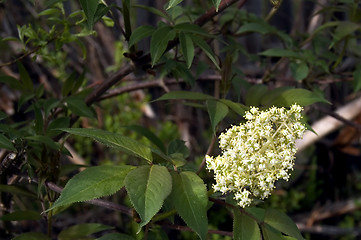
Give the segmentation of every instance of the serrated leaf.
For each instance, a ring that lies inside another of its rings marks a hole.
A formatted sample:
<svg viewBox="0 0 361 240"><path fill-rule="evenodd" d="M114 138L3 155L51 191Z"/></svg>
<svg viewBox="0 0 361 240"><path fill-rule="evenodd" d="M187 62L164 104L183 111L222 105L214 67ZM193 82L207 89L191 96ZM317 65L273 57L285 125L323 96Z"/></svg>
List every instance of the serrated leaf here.
<svg viewBox="0 0 361 240"><path fill-rule="evenodd" d="M244 112L250 109L249 108L242 104L225 99L220 99L219 101L226 105L233 111L238 114L242 116L246 113Z"/></svg>
<svg viewBox="0 0 361 240"><path fill-rule="evenodd" d="M155 30L156 29L152 26L148 25L142 25L134 30L131 35L129 39L128 46L129 48L143 39L148 37L152 35Z"/></svg>
<svg viewBox="0 0 361 240"><path fill-rule="evenodd" d="M154 101L167 100L177 99L192 100L201 100L214 99L214 97L209 95L197 92L185 91L172 91L165 94L159 98Z"/></svg>
<svg viewBox="0 0 361 240"><path fill-rule="evenodd" d="M188 68L190 68L193 61L194 55L195 52L193 43L190 37L184 33L182 31L179 35L179 39L181 48L182 50L183 56L186 62Z"/></svg>
<svg viewBox="0 0 361 240"><path fill-rule="evenodd" d="M240 212L239 209L233 209L234 218L233 221L233 239L236 240L259 240L261 239L261 235L259 227L257 222L253 219L245 214Z"/></svg>
<svg viewBox="0 0 361 240"><path fill-rule="evenodd" d="M59 198L55 202L51 208L46 211L48 211L57 207L66 205L71 204L77 202L81 202L91 200L105 196L108 196L113 194L124 186L124 180L129 171L133 169L133 166L113 166L106 165L100 166L90 167L79 173L70 179L65 186Z"/></svg>
<svg viewBox="0 0 361 240"><path fill-rule="evenodd" d="M264 97L265 96L267 91L267 86L265 85L260 84L252 86L250 89L249 88L246 94L245 103L248 106L259 106L261 102L262 97Z"/></svg>
<svg viewBox="0 0 361 240"><path fill-rule="evenodd" d="M125 234L119 233L111 233L109 234L103 235L102 237L95 239L98 240L134 240L136 239L131 236Z"/></svg>
<svg viewBox="0 0 361 240"><path fill-rule="evenodd" d="M171 193L172 187L172 181L171 176L167 168L163 166L154 165L150 166L149 165L145 166L142 166L135 169L128 174L125 179L125 186L128 193L131 201L134 207L140 216L142 220L140 227L146 225L159 210L162 206L165 198Z"/></svg>
<svg viewBox="0 0 361 240"><path fill-rule="evenodd" d="M17 62L17 65L19 70L20 76L20 80L22 84L23 90L27 92L32 92L34 87L33 84L33 83L27 71L24 66L23 66L21 62Z"/></svg>
<svg viewBox="0 0 361 240"><path fill-rule="evenodd" d="M175 207L177 211L182 218L185 222L191 229L195 231L202 240L206 239L208 228L207 209L208 199L206 186L201 178L193 172L188 172L186 171L179 174L177 173L172 174L173 180L173 190L171 196Z"/></svg>
<svg viewBox="0 0 361 240"><path fill-rule="evenodd" d="M183 1L184 0L170 0L168 5L167 10L177 5Z"/></svg>
<svg viewBox="0 0 361 240"><path fill-rule="evenodd" d="M161 139L154 134L153 132L146 128L139 125L128 125L130 126L125 126L125 128L132 130L140 134L145 137L149 140L155 145L164 153L166 152L165 146L164 145Z"/></svg>
<svg viewBox="0 0 361 240"><path fill-rule="evenodd" d="M5 221L12 221L31 220L37 220L42 219L42 217L39 212L28 210L24 210L26 211L15 211L11 213L7 214L4 215L0 217L0 220Z"/></svg>
<svg viewBox="0 0 361 240"><path fill-rule="evenodd" d="M274 57L281 57L296 58L300 58L300 55L297 53L291 50L286 49L272 48L258 54L261 54L259 55Z"/></svg>
<svg viewBox="0 0 361 240"><path fill-rule="evenodd" d="M11 141L7 137L0 133L0 148L7 149L7 150L16 151L16 149Z"/></svg>
<svg viewBox="0 0 361 240"><path fill-rule="evenodd" d="M216 127L220 121L222 121L226 115L227 115L229 110L227 106L221 102L216 100L207 100L207 108L211 123L213 131L214 133L216 129Z"/></svg>
<svg viewBox="0 0 361 240"><path fill-rule="evenodd" d="M31 232L27 232L29 233L24 233L20 235L13 238L11 239L14 240L50 240L50 238L44 234L43 233Z"/></svg>
<svg viewBox="0 0 361 240"><path fill-rule="evenodd" d="M206 41L205 41L201 38L195 35L193 35L191 36L193 43L194 43L199 47L202 49L202 50L214 64L218 70L221 70L217 61L216 56L211 48L207 43Z"/></svg>
<svg viewBox="0 0 361 240"><path fill-rule="evenodd" d="M329 103L323 96L318 93L310 91L305 89L298 88L296 89L292 89L285 91L278 97L274 100L273 104L276 106L290 106L295 103L296 103L301 106L307 106L317 102Z"/></svg>
<svg viewBox="0 0 361 240"><path fill-rule="evenodd" d="M96 115L93 109L85 103L85 100L81 97L76 96L72 96L65 99L66 102L68 107L72 113L77 114L75 115L91 118L95 118L96 116Z"/></svg>
<svg viewBox="0 0 361 240"><path fill-rule="evenodd" d="M128 154L147 160L148 162L152 162L152 154L150 148L128 137L119 134L113 133L98 129L82 128L67 128L63 129L59 129L75 135L89 137L107 146L112 147Z"/></svg>
<svg viewBox="0 0 361 240"><path fill-rule="evenodd" d="M301 234L296 225L286 214L280 211L273 209L267 209L265 213L264 222L268 224L277 230L288 235L292 237L294 237L299 240L303 240L304 239Z"/></svg>
<svg viewBox="0 0 361 240"><path fill-rule="evenodd" d="M95 233L106 230L113 229L113 227L101 224L95 223L83 223L85 224L80 224L72 226L60 232L58 236L58 240L69 240L80 239L84 238L89 235Z"/></svg>
<svg viewBox="0 0 361 240"><path fill-rule="evenodd" d="M172 40L176 37L176 33L175 32L171 27L167 26L162 26L158 28L153 32L150 44L150 53L152 60L152 66L156 63L157 63L165 51L168 45L168 42Z"/></svg>

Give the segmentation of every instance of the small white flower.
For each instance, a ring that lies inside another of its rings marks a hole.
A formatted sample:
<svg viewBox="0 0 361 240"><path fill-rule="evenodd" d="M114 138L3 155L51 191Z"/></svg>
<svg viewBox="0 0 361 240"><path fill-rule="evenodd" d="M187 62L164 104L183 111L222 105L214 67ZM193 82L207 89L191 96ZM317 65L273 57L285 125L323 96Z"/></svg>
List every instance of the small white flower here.
<svg viewBox="0 0 361 240"><path fill-rule="evenodd" d="M245 114L246 123L236 126L232 126L225 132L221 134L219 144L223 154L214 158L206 155L207 170L213 170L216 183L212 188L223 193L230 192L235 192L235 198L241 207L248 207L252 202L253 197L266 198L270 195L274 187L274 182L279 179L289 180L289 175L288 170L293 169L296 150L295 143L296 139L301 138L306 128L300 121L302 108L299 105L293 104L290 109L273 107L265 111L262 111L255 107L251 107L249 111Z"/></svg>

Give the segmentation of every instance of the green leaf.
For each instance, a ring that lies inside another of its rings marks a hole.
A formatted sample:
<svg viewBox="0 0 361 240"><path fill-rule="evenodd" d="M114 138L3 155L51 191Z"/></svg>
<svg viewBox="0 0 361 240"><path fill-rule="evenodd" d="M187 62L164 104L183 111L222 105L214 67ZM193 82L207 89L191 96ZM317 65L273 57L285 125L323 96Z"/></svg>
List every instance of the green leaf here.
<svg viewBox="0 0 361 240"><path fill-rule="evenodd" d="M274 57L281 57L296 58L300 58L300 55L297 53L291 50L286 49L272 48L258 54L261 54L259 55Z"/></svg>
<svg viewBox="0 0 361 240"><path fill-rule="evenodd" d="M245 111L250 110L245 105L225 99L220 99L219 101L226 105L233 111L238 114L242 116L245 114Z"/></svg>
<svg viewBox="0 0 361 240"><path fill-rule="evenodd" d="M235 33L237 34L241 34L251 32L256 32L262 34L267 34L273 31L273 28L269 25L267 23L255 22L249 22L251 23L246 23Z"/></svg>
<svg viewBox="0 0 361 240"><path fill-rule="evenodd" d="M68 117L61 117L57 118L51 122L50 123L48 126L47 130L46 135L50 137L53 137L61 133L61 130L57 130L60 128L65 128L69 127L70 123L70 118Z"/></svg>
<svg viewBox="0 0 361 240"><path fill-rule="evenodd" d="M216 59L216 56L211 48L207 43L207 42L203 40L203 39L195 35L191 35L193 42L194 43L203 50L208 57L215 65L218 70L221 70L218 63Z"/></svg>
<svg viewBox="0 0 361 240"><path fill-rule="evenodd" d="M98 240L134 240L136 239L131 236L125 234L119 233L111 233L109 234L103 235L102 237L95 239Z"/></svg>
<svg viewBox="0 0 361 240"><path fill-rule="evenodd" d="M182 31L179 35L179 39L181 48L182 50L183 56L186 62L188 68L190 68L193 61L194 55L195 52L193 43L190 37L184 33Z"/></svg>
<svg viewBox="0 0 361 240"><path fill-rule="evenodd" d="M185 171L180 173L181 174L176 173L172 174L173 180L173 190L171 196L173 202L177 211L182 218L188 226L195 231L202 240L206 239L206 237L208 230L207 207L208 201L207 190L205 185L203 181L199 176L192 172Z"/></svg>
<svg viewBox="0 0 361 240"><path fill-rule="evenodd" d="M248 106L259 106L261 103L261 99L266 95L268 88L267 90L267 86L262 84L252 86L250 89L249 88L246 94L245 103Z"/></svg>
<svg viewBox="0 0 361 240"><path fill-rule="evenodd" d="M336 28L335 31L333 38L333 40L329 47L330 48L332 48L336 43L340 41L346 37L350 35L354 32L360 29L360 25L357 23L346 21L341 21Z"/></svg>
<svg viewBox="0 0 361 240"><path fill-rule="evenodd" d="M0 184L0 192L5 192L22 196L23 197L27 197L35 199L38 199L36 194L30 191L19 186L11 185L6 185Z"/></svg>
<svg viewBox="0 0 361 240"><path fill-rule="evenodd" d="M155 145L164 153L166 153L166 150L164 145L161 139L158 137L152 132L149 129L139 125L128 125L130 126L125 126L125 128L132 130L140 134L145 137L149 140Z"/></svg>
<svg viewBox="0 0 361 240"><path fill-rule="evenodd" d="M165 198L171 193L172 187L172 183L171 176L167 168L163 166L154 165L150 166L149 165L145 166L142 166L135 169L128 174L125 179L125 186L128 193L131 201L136 210L140 216L142 220L140 227L146 225L159 210L162 206Z"/></svg>
<svg viewBox="0 0 361 240"><path fill-rule="evenodd" d="M168 42L172 40L176 37L176 34L174 30L170 27L166 25L158 28L153 32L150 44L150 53L152 60L152 66L154 66L155 62L156 64L165 51L168 45Z"/></svg>
<svg viewBox="0 0 361 240"><path fill-rule="evenodd" d="M271 227L267 224L263 224L265 225L261 225L262 232L263 234L264 240L280 240L284 239L282 233L278 231Z"/></svg>
<svg viewBox="0 0 361 240"><path fill-rule="evenodd" d="M11 213L7 214L4 215L0 217L0 220L7 221L12 221L31 220L37 220L42 219L42 218L39 212L28 210L24 210L26 211L15 211Z"/></svg>
<svg viewBox="0 0 361 240"><path fill-rule="evenodd" d="M288 90L292 89L295 87L285 86L283 87L275 88L269 91L268 90L266 95L265 93L261 99L261 103L259 104L266 106L270 106L274 105L274 101L283 93Z"/></svg>
<svg viewBox="0 0 361 240"><path fill-rule="evenodd" d="M106 15L110 9L110 7L105 5L106 4L100 3L97 8L94 16L93 25L98 22L98 21L102 19L102 17Z"/></svg>
<svg viewBox="0 0 361 240"><path fill-rule="evenodd" d="M96 114L93 109L86 104L84 98L76 96L72 96L65 99L66 102L68 107L72 113L77 114L75 115L91 118L96 118Z"/></svg>
<svg viewBox="0 0 361 240"><path fill-rule="evenodd" d="M1 111L0 112L0 121L8 117L9 116L5 113Z"/></svg>
<svg viewBox="0 0 361 240"><path fill-rule="evenodd" d="M360 90L361 88L361 68L356 69L353 73L353 82L352 80L353 88L354 92L356 92Z"/></svg>
<svg viewBox="0 0 361 240"><path fill-rule="evenodd" d="M263 222L264 220L265 210L263 208L251 207L249 208L245 208L246 213L247 212L258 219L259 222Z"/></svg>
<svg viewBox="0 0 361 240"><path fill-rule="evenodd" d="M169 0L169 4L168 5L167 10L177 5L183 1L184 0Z"/></svg>
<svg viewBox="0 0 361 240"><path fill-rule="evenodd" d="M55 151L59 150L60 146L61 145L57 142L54 142L54 140L47 136L39 135L35 135L33 136L28 136L24 138L28 140L29 140L33 143L38 144L43 144L51 149L55 150Z"/></svg>
<svg viewBox="0 0 361 240"><path fill-rule="evenodd" d="M0 83L4 83L8 85L10 88L18 90L22 90L23 88L20 82L15 78L8 76L0 76Z"/></svg>
<svg viewBox="0 0 361 240"><path fill-rule="evenodd" d="M77 135L82 136L89 137L107 146L112 147L128 154L147 160L148 162L152 162L152 154L150 148L128 137L118 134L113 133L98 129L70 128L60 129L66 132Z"/></svg>
<svg viewBox="0 0 361 240"><path fill-rule="evenodd" d="M221 0L212 0L213 4L215 6L217 13L218 11L218 9L221 2Z"/></svg>
<svg viewBox="0 0 361 240"><path fill-rule="evenodd" d="M94 24L95 23L94 18L95 15L99 4L99 0L79 0L82 8L84 12L87 19L87 21L89 29L93 29L92 28Z"/></svg>
<svg viewBox="0 0 361 240"><path fill-rule="evenodd" d="M227 114L228 114L229 110L227 106L221 102L216 100L207 100L207 108L209 115L213 131L214 132L216 131L216 127L220 121L222 121Z"/></svg>
<svg viewBox="0 0 361 240"><path fill-rule="evenodd" d="M295 63L291 64L291 72L296 81L300 81L304 79L308 76L309 72L309 70L308 65L304 62L300 62L302 63Z"/></svg>
<svg viewBox="0 0 361 240"><path fill-rule="evenodd" d="M169 22L172 22L172 19L164 12L157 9L158 8L151 7L144 5L136 4L132 4L132 7L140 8L150 12L150 13L160 16L160 17L165 19Z"/></svg>
<svg viewBox="0 0 361 240"><path fill-rule="evenodd" d="M181 153L185 159L186 158L189 156L190 152L188 148L185 144L185 141L178 139L171 141L169 145L168 144L167 154L170 155L176 153Z"/></svg>
<svg viewBox="0 0 361 240"><path fill-rule="evenodd" d="M23 66L21 62L17 62L17 64L20 74L20 78L23 88L24 91L29 92L33 92L33 87L34 89L33 83L27 71L24 66Z"/></svg>
<svg viewBox="0 0 361 240"><path fill-rule="evenodd" d="M52 15L53 16L58 16L61 12L59 8L50 8L46 9L39 13L38 14L37 16L39 17L42 16Z"/></svg>
<svg viewBox="0 0 361 240"><path fill-rule="evenodd" d="M7 137L2 134L0 134L0 148L7 149L7 150L16 151L16 149L11 141Z"/></svg>
<svg viewBox="0 0 361 240"><path fill-rule="evenodd" d="M58 240L66 240L83 239L87 236L91 234L106 230L112 229L114 228L106 225L95 223L83 223L85 224L80 224L72 226L60 232L58 236Z"/></svg>
<svg viewBox="0 0 361 240"><path fill-rule="evenodd" d="M65 186L59 198L55 202L52 207L47 210L48 211L57 207L66 205L71 204L77 202L81 202L91 200L105 196L108 196L113 194L119 190L124 186L124 180L129 171L135 167L124 165L126 166L115 166L105 165L101 166L90 167L79 173L70 179Z"/></svg>
<svg viewBox="0 0 361 240"><path fill-rule="evenodd" d="M199 26L198 25L186 22L187 23L183 23L177 24L174 26L174 30L180 33L182 32L186 34L186 35L191 34L194 34L199 35L210 38L215 38L215 35L209 34L206 30ZM192 35L188 35L190 36Z"/></svg>
<svg viewBox="0 0 361 240"><path fill-rule="evenodd" d="M72 73L65 81L62 88L62 95L63 97L68 95L71 91L75 82L76 78L76 73L74 70Z"/></svg>
<svg viewBox="0 0 361 240"><path fill-rule="evenodd" d="M11 239L14 240L52 240L49 237L42 233L32 232L27 232L29 233L24 233L20 235L13 238Z"/></svg>
<svg viewBox="0 0 361 240"><path fill-rule="evenodd" d="M203 100L214 99L214 97L212 96L197 92L185 91L172 91L165 94L159 98L154 101L167 100L177 99L194 100Z"/></svg>
<svg viewBox="0 0 361 240"><path fill-rule="evenodd" d="M152 26L148 25L142 25L134 30L131 35L129 39L128 46L129 48L143 39L148 37L152 35L155 30L156 29Z"/></svg>
<svg viewBox="0 0 361 240"><path fill-rule="evenodd" d="M288 235L292 237L294 237L299 240L303 240L304 239L301 234L296 225L286 214L280 211L273 209L267 209L265 213L264 222L268 224L277 230Z"/></svg>
<svg viewBox="0 0 361 240"><path fill-rule="evenodd" d="M290 106L295 103L296 103L301 106L307 106L317 102L329 103L323 96L318 93L310 91L305 89L298 88L296 89L290 89L286 91L285 91L278 97L274 100L273 104L276 106Z"/></svg>
<svg viewBox="0 0 361 240"><path fill-rule="evenodd" d="M233 209L234 218L233 223L233 239L236 240L259 240L261 239L261 235L260 230L258 226L258 224L255 220L243 213L241 213L239 209Z"/></svg>

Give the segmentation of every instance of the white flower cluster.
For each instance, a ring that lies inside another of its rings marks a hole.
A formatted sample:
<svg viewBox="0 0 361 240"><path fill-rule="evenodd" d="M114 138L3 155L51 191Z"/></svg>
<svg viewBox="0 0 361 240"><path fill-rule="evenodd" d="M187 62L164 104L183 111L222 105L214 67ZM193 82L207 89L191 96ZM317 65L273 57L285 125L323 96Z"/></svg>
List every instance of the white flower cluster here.
<svg viewBox="0 0 361 240"><path fill-rule="evenodd" d="M222 154L216 157L206 156L207 169L214 171L216 183L212 186L215 191L219 191L223 193L230 192L235 192L235 198L241 207L245 207L250 205L253 197L262 199L267 198L275 187L274 182L281 178L285 180L289 180L289 175L288 170L293 169L296 150L295 144L295 140L301 138L306 128L300 121L302 108L298 104L293 104L290 109L273 107L265 111L262 111L255 107L251 107L249 111L244 116L247 121L243 124L233 126L219 137L220 148L222 149Z"/></svg>

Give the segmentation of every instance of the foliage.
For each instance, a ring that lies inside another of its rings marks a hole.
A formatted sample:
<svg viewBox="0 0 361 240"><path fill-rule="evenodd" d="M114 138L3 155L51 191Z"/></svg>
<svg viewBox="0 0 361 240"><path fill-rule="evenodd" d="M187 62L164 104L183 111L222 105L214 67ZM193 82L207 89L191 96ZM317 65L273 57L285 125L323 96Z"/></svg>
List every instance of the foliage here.
<svg viewBox="0 0 361 240"><path fill-rule="evenodd" d="M211 162L216 140L225 128L231 129L230 124L246 124L251 111L265 112L269 109L289 109L296 104L307 109L316 103L330 104L334 99L326 99L320 81L331 78L353 78L349 83L353 93L361 89L360 47L360 14L358 1L333 1L329 7L323 7L318 13L326 19L308 32L288 34L270 21L281 9L282 1L272 1L264 6L269 13L264 16L241 9L246 1L192 1L170 0L163 7L158 4L145 5L140 1L121 0L121 5L97 0L46 0L40 1L18 1L25 6L22 22L14 25L18 35L1 36L0 48L22 47L16 51L8 50L2 59L0 81L4 96L15 96L16 107L6 108L0 105L0 145L2 158L0 168L0 188L2 205L0 236L6 239L140 239L165 239L185 235L174 233L170 229L195 232L199 239L215 239L214 234L231 236L235 239L304 239L293 220L283 212L269 207L299 209L299 201L307 201L303 195L291 194L295 199L287 206L274 200L268 204L255 201L248 207L240 207L232 196L224 196L212 190L212 173L206 172L205 165ZM84 212L79 206L89 207L88 203L122 213L121 221L111 226L99 217L98 222L75 221L60 227L54 227L57 218L73 219L72 215ZM228 210L233 228L223 232L219 225L216 230L210 228L209 211L220 211L215 206ZM280 124L274 115L267 122L269 129L275 132L272 139L281 128L290 136L298 130L283 119ZM11 221L46 221L47 229L16 230ZM120 49L103 54L95 49L112 47L96 42L106 38L112 30L121 33L112 43ZM66 146L70 141L78 152L86 151L90 159L84 166L71 162L74 158ZM256 36L266 45L253 53L242 44L244 38ZM258 84L254 84L242 61L257 67ZM308 201L317 198L318 190L307 185ZM293 148L288 170L293 168L294 142L279 148ZM138 25L143 15L151 16L154 22ZM15 4L10 1L2 1L5 11ZM253 136L243 135L232 141L246 141ZM258 141L261 151L268 142L262 137ZM354 63L344 72L342 67L348 63L345 59L351 59ZM103 151L110 151L119 158L107 158ZM309 181L316 182L312 172ZM253 183L246 183L244 189L251 187ZM250 167L249 174L258 174ZM201 163L195 162L198 157L203 159ZM337 18L340 11L345 17ZM110 97L118 101L107 102ZM240 171L228 167L227 171ZM112 104L117 105L114 114Z"/></svg>

